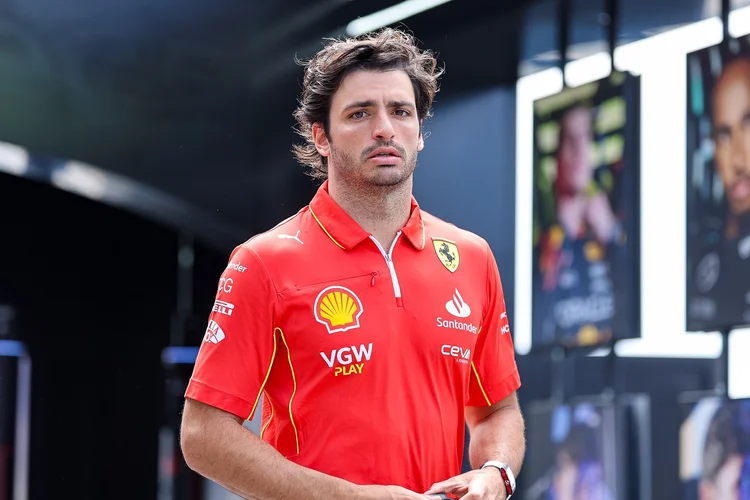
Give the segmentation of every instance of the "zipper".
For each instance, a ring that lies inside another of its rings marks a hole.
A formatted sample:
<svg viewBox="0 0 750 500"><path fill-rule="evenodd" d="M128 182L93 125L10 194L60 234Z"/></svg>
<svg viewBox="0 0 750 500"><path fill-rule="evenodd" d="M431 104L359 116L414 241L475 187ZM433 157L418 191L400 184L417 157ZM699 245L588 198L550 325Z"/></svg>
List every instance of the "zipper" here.
<svg viewBox="0 0 750 500"><path fill-rule="evenodd" d="M310 288L315 287L317 288L331 283L340 283L345 282L350 280L359 279L371 276L373 281L372 285L374 286L374 280L378 273L377 271L368 273L355 276L351 276L328 280L307 285L301 286L289 287L284 289L280 291L280 293L285 291L291 288L300 291Z"/></svg>
<svg viewBox="0 0 750 500"><path fill-rule="evenodd" d="M370 237L376 245L385 259L393 285L394 293L399 308L403 306L400 286L392 258L392 253L395 245L402 233L399 231L393 241L387 253L378 241L371 235Z"/></svg>

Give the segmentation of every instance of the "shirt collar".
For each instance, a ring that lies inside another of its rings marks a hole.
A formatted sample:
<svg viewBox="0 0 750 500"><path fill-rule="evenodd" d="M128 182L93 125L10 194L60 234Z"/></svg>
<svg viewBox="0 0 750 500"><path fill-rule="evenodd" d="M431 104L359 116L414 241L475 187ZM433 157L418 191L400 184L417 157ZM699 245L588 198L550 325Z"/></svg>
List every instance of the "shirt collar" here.
<svg viewBox="0 0 750 500"><path fill-rule="evenodd" d="M349 250L371 236L348 215L331 197L328 191L328 179L319 188L309 205L311 214L321 228L336 245L345 250ZM411 214L407 222L401 229L402 233L415 249L422 250L425 246L425 230L420 208L413 195L411 201Z"/></svg>

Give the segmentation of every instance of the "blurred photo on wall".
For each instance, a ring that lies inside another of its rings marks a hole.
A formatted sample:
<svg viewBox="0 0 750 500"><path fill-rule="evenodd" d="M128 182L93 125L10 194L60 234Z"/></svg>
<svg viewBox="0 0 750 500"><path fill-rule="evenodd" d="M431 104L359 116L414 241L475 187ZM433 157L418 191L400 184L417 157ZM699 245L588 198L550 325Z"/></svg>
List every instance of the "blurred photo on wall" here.
<svg viewBox="0 0 750 500"><path fill-rule="evenodd" d="M683 487L683 499L688 500L741 500L750 499L750 400L732 400L711 396L691 398L684 398L682 402L683 418L680 428L680 476Z"/></svg>
<svg viewBox="0 0 750 500"><path fill-rule="evenodd" d="M527 462L524 467L525 486L522 496L528 500L615 500L617 496L615 465L616 442L615 437L615 407L586 401L567 404L534 404L527 413L529 436Z"/></svg>
<svg viewBox="0 0 750 500"><path fill-rule="evenodd" d="M687 57L687 124L686 147L687 172L686 243L687 248L686 275L686 330L697 332L724 330L750 325L750 44L746 37L690 53Z"/></svg>
<svg viewBox="0 0 750 500"><path fill-rule="evenodd" d="M638 137L639 79L626 73L614 72L607 78L563 91L534 102L533 251L532 350L542 350L558 344L567 347L596 346L618 339L640 337L639 304L639 154Z"/></svg>

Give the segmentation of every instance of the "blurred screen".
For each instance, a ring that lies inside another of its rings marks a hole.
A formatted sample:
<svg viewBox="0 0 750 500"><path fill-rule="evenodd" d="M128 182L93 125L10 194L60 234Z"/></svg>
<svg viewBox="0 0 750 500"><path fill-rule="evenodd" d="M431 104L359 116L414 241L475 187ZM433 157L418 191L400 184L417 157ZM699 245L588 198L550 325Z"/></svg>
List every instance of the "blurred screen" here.
<svg viewBox="0 0 750 500"><path fill-rule="evenodd" d="M687 55L687 214L687 259L686 268L687 290L686 317L688 331L712 331L750 324L750 47L746 38L691 53Z"/></svg>
<svg viewBox="0 0 750 500"><path fill-rule="evenodd" d="M614 406L594 404L588 401L569 405L535 405L527 412L528 446L523 473L524 479L523 498L527 500L615 500L617 494L615 414Z"/></svg>
<svg viewBox="0 0 750 500"><path fill-rule="evenodd" d="M617 72L605 79L563 91L534 103L533 252L532 349L560 345L571 347L602 344L618 338L640 337L638 313L639 259L638 227L639 211L638 186L638 97L639 79Z"/></svg>
<svg viewBox="0 0 750 500"><path fill-rule="evenodd" d="M688 500L750 500L750 400L731 400L715 397L707 397L693 401L683 401L683 419L680 429L680 476L683 486L683 499Z"/></svg>

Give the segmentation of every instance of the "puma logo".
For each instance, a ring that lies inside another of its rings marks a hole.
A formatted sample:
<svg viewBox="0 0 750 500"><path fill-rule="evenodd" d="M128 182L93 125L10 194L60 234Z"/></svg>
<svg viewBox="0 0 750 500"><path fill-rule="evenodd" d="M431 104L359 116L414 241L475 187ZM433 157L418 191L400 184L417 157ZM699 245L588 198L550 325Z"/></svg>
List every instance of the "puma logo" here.
<svg viewBox="0 0 750 500"><path fill-rule="evenodd" d="M296 241L300 243L300 244L304 244L299 238L300 230L298 230L296 234L294 236L285 234L279 234L278 237L280 239L291 239Z"/></svg>

